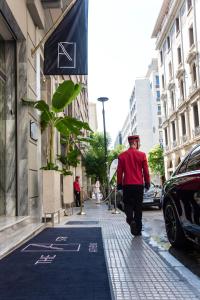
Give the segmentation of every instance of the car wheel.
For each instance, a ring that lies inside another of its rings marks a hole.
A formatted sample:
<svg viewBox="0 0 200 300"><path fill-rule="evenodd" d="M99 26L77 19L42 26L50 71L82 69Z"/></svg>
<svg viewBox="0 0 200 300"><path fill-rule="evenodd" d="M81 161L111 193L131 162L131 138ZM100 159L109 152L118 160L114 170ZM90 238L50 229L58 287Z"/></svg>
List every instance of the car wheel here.
<svg viewBox="0 0 200 300"><path fill-rule="evenodd" d="M164 208L165 225L168 239L172 246L179 248L187 244L186 241L187 241L182 228L181 227L174 205L172 203L168 202Z"/></svg>

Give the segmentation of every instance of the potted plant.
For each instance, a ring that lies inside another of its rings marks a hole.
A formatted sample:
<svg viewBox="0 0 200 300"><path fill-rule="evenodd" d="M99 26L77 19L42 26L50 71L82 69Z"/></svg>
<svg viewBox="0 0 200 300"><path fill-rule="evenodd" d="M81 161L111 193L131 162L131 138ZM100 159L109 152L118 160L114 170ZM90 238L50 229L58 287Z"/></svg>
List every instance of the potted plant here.
<svg viewBox="0 0 200 300"><path fill-rule="evenodd" d="M50 135L48 147L49 153L47 160L47 164L41 168L43 171L43 205L44 213L54 213L61 209L60 192L60 173L61 171L56 163L55 159L54 144L54 137L56 129L61 135L66 136L70 133L77 136L81 134L81 129L90 130L88 123L80 121L74 118L65 115L64 110L68 105L72 103L81 92L81 84L74 84L71 80L67 80L60 84L53 95L51 105L48 105L44 100L34 101L23 99L22 100L25 105L29 105L41 112L40 119L41 131L48 129Z"/></svg>

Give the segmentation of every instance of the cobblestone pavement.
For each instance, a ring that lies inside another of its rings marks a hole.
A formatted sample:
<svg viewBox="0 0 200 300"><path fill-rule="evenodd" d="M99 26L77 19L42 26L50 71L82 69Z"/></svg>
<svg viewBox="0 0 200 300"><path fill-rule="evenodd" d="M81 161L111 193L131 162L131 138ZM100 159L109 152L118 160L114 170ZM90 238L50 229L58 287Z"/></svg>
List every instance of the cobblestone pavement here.
<svg viewBox="0 0 200 300"><path fill-rule="evenodd" d="M110 279L111 287L113 291L113 299L119 300L150 299L167 299L200 299L199 291L193 286L151 248L147 243L143 237L133 237L130 232L129 227L125 222L125 217L123 213L119 214L113 214L107 210L107 205L96 205L94 202L88 201L85 205L86 215L82 216L75 214L67 218L67 220L88 221L98 221L99 223L91 226L101 226L102 228L105 251ZM86 225L77 225L81 227Z"/></svg>

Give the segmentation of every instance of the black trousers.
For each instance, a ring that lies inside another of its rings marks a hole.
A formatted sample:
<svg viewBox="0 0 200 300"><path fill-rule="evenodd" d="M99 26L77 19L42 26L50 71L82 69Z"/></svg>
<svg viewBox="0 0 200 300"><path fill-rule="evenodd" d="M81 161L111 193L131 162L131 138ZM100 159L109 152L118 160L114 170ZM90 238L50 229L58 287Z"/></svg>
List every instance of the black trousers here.
<svg viewBox="0 0 200 300"><path fill-rule="evenodd" d="M80 192L74 191L75 198L76 206L79 207L80 207Z"/></svg>
<svg viewBox="0 0 200 300"><path fill-rule="evenodd" d="M124 211L126 215L126 220L129 225L130 225L132 221L136 221L135 222L137 225L138 232L140 232L142 229L142 211L143 193L144 189L143 185L127 185L123 187L123 195L124 207Z"/></svg>

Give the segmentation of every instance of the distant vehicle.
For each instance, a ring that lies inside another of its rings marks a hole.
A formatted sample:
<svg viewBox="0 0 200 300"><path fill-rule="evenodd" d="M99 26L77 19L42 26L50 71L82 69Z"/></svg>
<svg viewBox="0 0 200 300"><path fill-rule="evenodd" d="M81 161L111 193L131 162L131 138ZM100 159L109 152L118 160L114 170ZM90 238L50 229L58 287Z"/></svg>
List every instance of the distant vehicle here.
<svg viewBox="0 0 200 300"><path fill-rule="evenodd" d="M160 210L162 207L161 201L161 197L162 191L161 186L157 185L156 185L153 183L152 182L148 191L145 191L144 189L143 206L144 207L148 207L157 206Z"/></svg>
<svg viewBox="0 0 200 300"><path fill-rule="evenodd" d="M177 247L182 247L188 243L185 243L189 240L196 243L200 245L200 144L193 148L190 152L179 165L171 177L165 184L163 188L163 192L161 198L162 203L166 229L168 239L172 246Z"/></svg>
<svg viewBox="0 0 200 300"><path fill-rule="evenodd" d="M144 207L150 207L157 206L160 210L162 207L161 200L161 196L162 190L160 186L153 183L151 183L150 189L147 191L146 192L144 188L143 206ZM124 210L124 204L122 196L119 194L117 194L117 205L119 209Z"/></svg>

